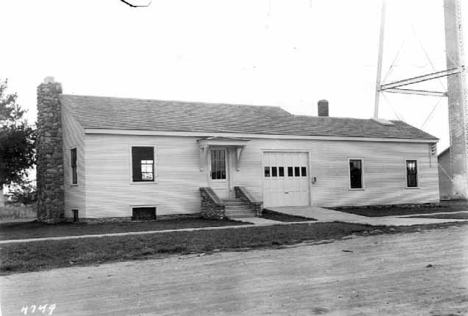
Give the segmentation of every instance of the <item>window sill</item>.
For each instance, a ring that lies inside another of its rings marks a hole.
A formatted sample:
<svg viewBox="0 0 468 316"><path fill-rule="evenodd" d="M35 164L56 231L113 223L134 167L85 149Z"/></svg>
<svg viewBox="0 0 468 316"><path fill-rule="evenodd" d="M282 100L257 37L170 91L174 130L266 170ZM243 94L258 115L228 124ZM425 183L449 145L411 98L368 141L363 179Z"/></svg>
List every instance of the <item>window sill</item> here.
<svg viewBox="0 0 468 316"><path fill-rule="evenodd" d="M420 189L420 187L405 187L405 189L413 190L414 189Z"/></svg>
<svg viewBox="0 0 468 316"><path fill-rule="evenodd" d="M143 182L130 182L131 185L149 185L156 184L159 182L157 181L149 181L145 182L141 181Z"/></svg>
<svg viewBox="0 0 468 316"><path fill-rule="evenodd" d="M70 184L69 187L77 187L80 185L76 184Z"/></svg>
<svg viewBox="0 0 468 316"><path fill-rule="evenodd" d="M365 188L348 188L349 191L365 191Z"/></svg>

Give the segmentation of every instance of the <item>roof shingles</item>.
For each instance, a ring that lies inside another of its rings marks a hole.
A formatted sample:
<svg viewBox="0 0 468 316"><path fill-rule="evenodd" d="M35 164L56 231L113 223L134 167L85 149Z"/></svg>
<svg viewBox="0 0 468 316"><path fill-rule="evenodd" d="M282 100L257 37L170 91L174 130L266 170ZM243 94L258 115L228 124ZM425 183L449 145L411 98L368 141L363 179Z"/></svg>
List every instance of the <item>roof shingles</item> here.
<svg viewBox="0 0 468 316"><path fill-rule="evenodd" d="M418 139L436 141L437 138L401 121L392 121L393 125L383 125L371 119L362 119L327 117L296 116L278 107L203 103L195 102L166 101L139 99L69 95L61 95L60 98L63 105L70 109L71 113L85 129L107 129L140 130L174 132L228 133L308 136L354 137L373 138Z"/></svg>

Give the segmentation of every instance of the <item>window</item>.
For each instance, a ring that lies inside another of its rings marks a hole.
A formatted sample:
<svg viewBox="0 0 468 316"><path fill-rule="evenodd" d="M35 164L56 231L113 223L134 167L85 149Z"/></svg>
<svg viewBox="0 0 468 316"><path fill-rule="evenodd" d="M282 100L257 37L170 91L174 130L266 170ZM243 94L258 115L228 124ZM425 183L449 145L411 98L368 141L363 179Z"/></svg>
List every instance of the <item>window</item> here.
<svg viewBox="0 0 468 316"><path fill-rule="evenodd" d="M77 150L78 149L75 148L71 149L71 168L72 174L71 176L72 180L72 184L77 184Z"/></svg>
<svg viewBox="0 0 468 316"><path fill-rule="evenodd" d="M300 167L296 167L298 166L294 167L295 173L294 171L295 177L300 177Z"/></svg>
<svg viewBox="0 0 468 316"><path fill-rule="evenodd" d="M418 187L417 168L417 161L415 160L406 160L406 173L407 187Z"/></svg>
<svg viewBox="0 0 468 316"><path fill-rule="evenodd" d="M73 222L79 222L79 211L78 209L74 209L72 210L73 214Z"/></svg>
<svg viewBox="0 0 468 316"><path fill-rule="evenodd" d="M226 150L223 149L219 150L213 150L215 149L211 150L211 179L216 180L222 180L226 179Z"/></svg>
<svg viewBox="0 0 468 316"><path fill-rule="evenodd" d="M132 220L156 220L156 207L134 207L136 208L132 208Z"/></svg>
<svg viewBox="0 0 468 316"><path fill-rule="evenodd" d="M284 167L286 166L266 166L268 167L264 167L264 176L267 177L307 177L307 167L303 166L299 167L299 166L294 167L290 166Z"/></svg>
<svg viewBox="0 0 468 316"><path fill-rule="evenodd" d="M271 167L272 169L272 177L277 177L278 174L277 171L278 170L277 167Z"/></svg>
<svg viewBox="0 0 468 316"><path fill-rule="evenodd" d="M352 189L362 189L363 187L362 174L362 160L360 159L350 159L349 162L350 185L351 190Z"/></svg>
<svg viewBox="0 0 468 316"><path fill-rule="evenodd" d="M154 182L154 147L132 147L132 182Z"/></svg>
<svg viewBox="0 0 468 316"><path fill-rule="evenodd" d="M278 167L279 175L279 177L284 177L284 167L280 166L282 167Z"/></svg>

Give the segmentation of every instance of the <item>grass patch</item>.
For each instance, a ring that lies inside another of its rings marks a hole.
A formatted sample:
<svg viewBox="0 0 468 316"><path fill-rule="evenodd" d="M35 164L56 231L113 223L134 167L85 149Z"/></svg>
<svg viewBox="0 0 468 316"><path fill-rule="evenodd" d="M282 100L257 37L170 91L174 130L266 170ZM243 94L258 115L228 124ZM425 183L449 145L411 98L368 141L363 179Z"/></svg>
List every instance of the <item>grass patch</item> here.
<svg viewBox="0 0 468 316"><path fill-rule="evenodd" d="M71 236L129 232L150 231L191 228L230 226L243 225L250 225L247 223L230 220L209 220L198 218L183 218L157 221L138 222L103 223L99 224L61 223L52 225L48 224L40 223L36 221L28 222L0 223L0 240L24 239L35 238L50 237Z"/></svg>
<svg viewBox="0 0 468 316"><path fill-rule="evenodd" d="M367 225L342 223L334 223L315 223L254 227L249 226L222 230L214 230L183 232L175 232L145 235L109 237L54 241L40 241L25 243L16 243L0 245L0 275L24 272L37 271L62 267L82 266L121 261L136 260L159 258L172 254L202 253L215 251L240 250L270 247L279 247L309 241L315 241L337 239L354 234L363 235L419 231L425 229L455 226L462 223L451 224L439 224L405 227L375 227Z"/></svg>
<svg viewBox="0 0 468 316"><path fill-rule="evenodd" d="M442 214L426 215L418 216L414 216L404 217L407 218L423 218L442 219L468 219L468 213L464 212L460 212L458 213Z"/></svg>
<svg viewBox="0 0 468 316"><path fill-rule="evenodd" d="M316 219L299 216L290 215L273 211L265 209L262 213L262 218L278 221L285 222L298 222L311 221L315 221Z"/></svg>
<svg viewBox="0 0 468 316"><path fill-rule="evenodd" d="M441 202L439 206L432 206L400 207L396 206L382 207L357 207L353 208L339 209L339 211L363 216L370 217L395 216L409 215L416 214L431 214L436 213L455 212L468 211L468 204L464 201L452 201L448 202Z"/></svg>

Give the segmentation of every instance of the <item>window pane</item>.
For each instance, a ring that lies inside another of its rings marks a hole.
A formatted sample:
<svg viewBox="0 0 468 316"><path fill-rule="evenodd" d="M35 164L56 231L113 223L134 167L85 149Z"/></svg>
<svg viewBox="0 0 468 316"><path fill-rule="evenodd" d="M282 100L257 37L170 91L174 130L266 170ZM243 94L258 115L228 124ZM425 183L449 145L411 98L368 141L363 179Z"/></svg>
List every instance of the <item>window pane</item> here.
<svg viewBox="0 0 468 316"><path fill-rule="evenodd" d="M132 147L132 178L134 182L150 181L154 181L154 147Z"/></svg>
<svg viewBox="0 0 468 316"><path fill-rule="evenodd" d="M215 180L226 179L226 151L224 150L211 150L211 178Z"/></svg>
<svg viewBox="0 0 468 316"><path fill-rule="evenodd" d="M142 180L147 181L152 181L153 179L153 173L148 173L144 172L146 173L142 173Z"/></svg>
<svg viewBox="0 0 468 316"><path fill-rule="evenodd" d="M278 167L279 169L279 177L284 177L284 167L280 166L282 167Z"/></svg>
<svg viewBox="0 0 468 316"><path fill-rule="evenodd" d="M417 161L415 160L408 160L406 161L407 175L407 187L418 187L417 174Z"/></svg>
<svg viewBox="0 0 468 316"><path fill-rule="evenodd" d="M300 177L300 167L294 167L294 171L295 177Z"/></svg>
<svg viewBox="0 0 468 316"><path fill-rule="evenodd" d="M270 177L270 167L264 167L264 176L266 177Z"/></svg>
<svg viewBox="0 0 468 316"><path fill-rule="evenodd" d="M72 177L72 184L77 184L77 152L76 148L72 149L71 150L71 159Z"/></svg>
<svg viewBox="0 0 468 316"><path fill-rule="evenodd" d="M306 177L307 175L306 167L301 167L301 173L302 177Z"/></svg>
<svg viewBox="0 0 468 316"><path fill-rule="evenodd" d="M288 167L288 177L293 177L293 167Z"/></svg>
<svg viewBox="0 0 468 316"><path fill-rule="evenodd" d="M360 160L350 160L350 187L353 188L362 188L362 161Z"/></svg>
<svg viewBox="0 0 468 316"><path fill-rule="evenodd" d="M76 166L77 158L76 148L72 149L71 150L71 164L72 168L74 166Z"/></svg>
<svg viewBox="0 0 468 316"><path fill-rule="evenodd" d="M272 171L272 177L277 177L277 167L271 167Z"/></svg>
<svg viewBox="0 0 468 316"><path fill-rule="evenodd" d="M139 208L133 208L132 211L132 220L155 220L156 218L156 208L154 207L143 207Z"/></svg>

